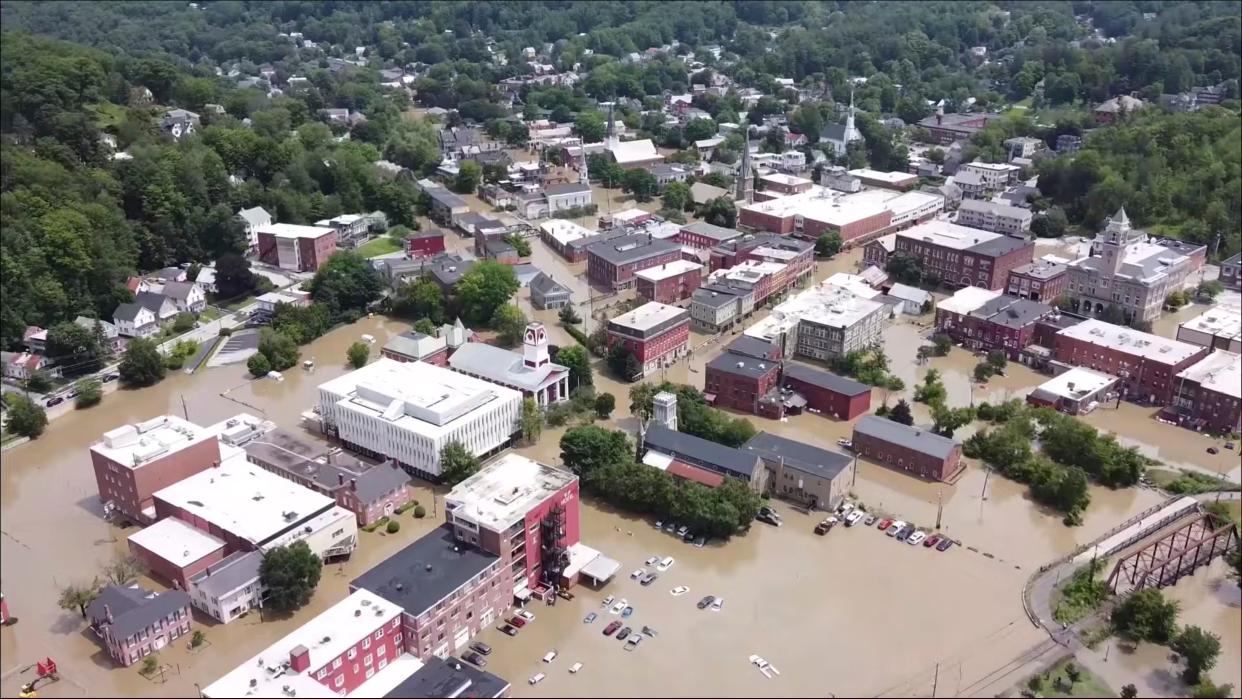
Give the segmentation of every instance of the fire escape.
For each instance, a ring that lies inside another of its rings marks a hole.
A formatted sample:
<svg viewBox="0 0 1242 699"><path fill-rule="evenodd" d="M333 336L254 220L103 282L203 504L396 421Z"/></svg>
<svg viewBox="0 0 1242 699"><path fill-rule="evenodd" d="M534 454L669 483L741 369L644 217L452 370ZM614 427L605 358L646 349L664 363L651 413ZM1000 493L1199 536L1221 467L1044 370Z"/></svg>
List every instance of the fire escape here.
<svg viewBox="0 0 1242 699"><path fill-rule="evenodd" d="M542 561L541 582L553 589L559 587L562 574L569 564L569 553L563 543L566 537L565 521L566 513L564 506L556 504L541 521L541 557Z"/></svg>

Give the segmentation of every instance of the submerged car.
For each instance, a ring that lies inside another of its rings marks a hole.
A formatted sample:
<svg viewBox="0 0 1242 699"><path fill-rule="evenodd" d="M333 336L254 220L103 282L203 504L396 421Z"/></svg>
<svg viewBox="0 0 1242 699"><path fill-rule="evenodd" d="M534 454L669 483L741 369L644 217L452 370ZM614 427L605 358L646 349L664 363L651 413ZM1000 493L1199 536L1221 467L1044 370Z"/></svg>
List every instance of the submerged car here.
<svg viewBox="0 0 1242 699"><path fill-rule="evenodd" d="M705 609L709 606L715 601L715 596L709 595L702 598L697 604L699 610Z"/></svg>
<svg viewBox="0 0 1242 699"><path fill-rule="evenodd" d="M613 621L608 624L603 630L603 635L610 636L620 628L621 628L622 624L620 621Z"/></svg>
<svg viewBox="0 0 1242 699"><path fill-rule="evenodd" d="M944 537L936 547L938 551L942 552L946 551L952 547L955 543L950 539Z"/></svg>
<svg viewBox="0 0 1242 699"><path fill-rule="evenodd" d="M619 630L616 634L617 640L623 640L630 635L632 631L631 627L627 626Z"/></svg>
<svg viewBox="0 0 1242 699"><path fill-rule="evenodd" d="M583 624L589 624L594 622L598 618L596 612L590 612L583 620Z"/></svg>

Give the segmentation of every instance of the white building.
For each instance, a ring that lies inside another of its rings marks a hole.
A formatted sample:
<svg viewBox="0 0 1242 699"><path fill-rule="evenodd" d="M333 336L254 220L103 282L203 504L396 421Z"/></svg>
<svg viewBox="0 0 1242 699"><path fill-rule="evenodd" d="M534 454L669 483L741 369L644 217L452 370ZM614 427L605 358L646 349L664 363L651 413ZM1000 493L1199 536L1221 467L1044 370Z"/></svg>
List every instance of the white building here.
<svg viewBox="0 0 1242 699"><path fill-rule="evenodd" d="M319 386L320 415L326 430L356 450L376 457L396 459L406 470L426 478L439 478L441 450L450 442L458 441L476 456L492 452L508 444L518 429L522 393L424 362L403 363L382 357L373 363Z"/></svg>
<svg viewBox="0 0 1242 699"><path fill-rule="evenodd" d="M273 219L270 213L261 207L254 207L252 208L239 210L237 215L243 219L249 248L253 250L257 248L258 242L257 231L261 228L269 226L273 223Z"/></svg>
<svg viewBox="0 0 1242 699"><path fill-rule="evenodd" d="M1242 353L1242 307L1234 305L1219 305L1198 316L1179 325L1176 336L1178 340L1206 347L1225 350L1235 353Z"/></svg>
<svg viewBox="0 0 1242 699"><path fill-rule="evenodd" d="M126 337L147 337L159 331L159 326L154 312L138 303L121 303L115 310L113 316L113 323L116 327L119 335Z"/></svg>
<svg viewBox="0 0 1242 699"><path fill-rule="evenodd" d="M263 587L260 582L260 571L263 555L260 551L236 551L190 579L187 591L194 606L222 623L229 623L248 611L262 606Z"/></svg>
<svg viewBox="0 0 1242 699"><path fill-rule="evenodd" d="M1033 215L1031 210L996 202L974 199L966 199L961 202L957 215L956 224L1009 235L1022 235L1029 231Z"/></svg>
<svg viewBox="0 0 1242 699"><path fill-rule="evenodd" d="M828 146L836 156L845 154L849 144L853 142L864 142L864 137L856 127L855 122L855 110L853 93L851 90L851 99L847 114L846 124L829 123L824 125L819 138L819 142Z"/></svg>
<svg viewBox="0 0 1242 699"><path fill-rule="evenodd" d="M546 199L549 212L553 214L565 209L586 207L592 203L592 191L589 185L584 183L563 183L548 186L543 192Z"/></svg>
<svg viewBox="0 0 1242 699"><path fill-rule="evenodd" d="M570 389L568 368L551 362L546 328L540 323L531 323L525 328L522 354L479 342L465 344L448 358L449 366L455 371L519 391L525 396L533 397L541 408L568 400Z"/></svg>
<svg viewBox="0 0 1242 699"><path fill-rule="evenodd" d="M826 283L798 294L776 306L770 315L754 324L744 334L778 344L787 358L798 355L821 360L827 360L858 350L863 350L881 341L887 313L885 303L859 297L850 290Z"/></svg>
<svg viewBox="0 0 1242 699"><path fill-rule="evenodd" d="M338 241L343 244L352 244L366 237L369 230L370 220L368 216L357 214L343 214L336 217L315 222L314 226L329 228L338 231Z"/></svg>

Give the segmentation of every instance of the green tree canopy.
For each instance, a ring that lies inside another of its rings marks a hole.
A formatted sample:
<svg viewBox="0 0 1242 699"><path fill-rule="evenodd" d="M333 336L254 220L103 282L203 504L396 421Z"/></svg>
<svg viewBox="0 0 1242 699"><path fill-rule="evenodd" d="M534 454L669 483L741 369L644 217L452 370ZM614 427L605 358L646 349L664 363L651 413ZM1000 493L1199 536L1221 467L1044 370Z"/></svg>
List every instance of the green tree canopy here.
<svg viewBox="0 0 1242 699"><path fill-rule="evenodd" d="M129 342L124 353L118 369L120 380L128 385L138 387L148 386L157 383L164 378L165 370L162 356L153 341L143 338L135 338Z"/></svg>
<svg viewBox="0 0 1242 699"><path fill-rule="evenodd" d="M477 263L459 281L456 287L456 296L465 316L469 322L480 324L490 321L498 308L507 303L518 290L520 285L512 268L494 260L484 260Z"/></svg>
<svg viewBox="0 0 1242 699"><path fill-rule="evenodd" d="M5 430L13 434L34 439L39 437L45 429L48 421L44 409L25 396L18 394L6 394L6 402L8 406L5 422Z"/></svg>
<svg viewBox="0 0 1242 699"><path fill-rule="evenodd" d="M440 463L442 481L450 486L459 483L477 472L480 466L480 462L461 442L451 441L442 449Z"/></svg>
<svg viewBox="0 0 1242 699"><path fill-rule="evenodd" d="M369 305L380 297L383 284L378 272L364 257L352 250L341 250L332 255L319 269L309 283L308 288L313 300L326 306L334 318L363 313Z"/></svg>
<svg viewBox="0 0 1242 699"><path fill-rule="evenodd" d="M267 551L264 555L260 571L260 581L266 591L265 605L279 611L294 611L308 604L320 580L322 569L322 561L304 541L297 541L287 546L277 546Z"/></svg>

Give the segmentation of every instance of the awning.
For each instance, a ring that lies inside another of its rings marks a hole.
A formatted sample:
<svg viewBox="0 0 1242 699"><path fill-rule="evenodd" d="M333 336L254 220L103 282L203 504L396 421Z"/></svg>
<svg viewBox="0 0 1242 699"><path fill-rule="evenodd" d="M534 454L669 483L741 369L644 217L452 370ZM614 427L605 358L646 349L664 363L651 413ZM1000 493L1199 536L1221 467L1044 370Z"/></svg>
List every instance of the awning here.
<svg viewBox="0 0 1242 699"><path fill-rule="evenodd" d="M713 393L703 393L705 400L709 403L713 403L716 399L717 395Z"/></svg>
<svg viewBox="0 0 1242 699"><path fill-rule="evenodd" d="M601 554L585 566L582 570L582 574L592 579L597 584L605 582L612 578L620 568L620 563Z"/></svg>
<svg viewBox="0 0 1242 699"><path fill-rule="evenodd" d="M569 562L563 572L564 577L570 578L578 573L591 562L601 555L597 550L578 542L568 548Z"/></svg>
<svg viewBox="0 0 1242 699"><path fill-rule="evenodd" d="M525 601L531 598L532 594L525 581L518 587L514 591L514 596L520 600Z"/></svg>

